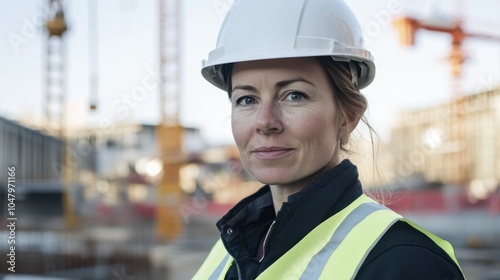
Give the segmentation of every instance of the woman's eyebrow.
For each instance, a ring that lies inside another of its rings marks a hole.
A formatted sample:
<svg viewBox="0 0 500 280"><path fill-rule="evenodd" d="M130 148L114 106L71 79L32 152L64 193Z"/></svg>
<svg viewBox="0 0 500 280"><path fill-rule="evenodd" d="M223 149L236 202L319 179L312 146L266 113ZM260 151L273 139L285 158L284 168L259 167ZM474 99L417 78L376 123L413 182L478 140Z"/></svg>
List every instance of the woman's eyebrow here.
<svg viewBox="0 0 500 280"><path fill-rule="evenodd" d="M275 84L275 88L281 88L294 83L299 82L304 82L309 84L313 86L315 86L315 84L301 77L296 77L298 78L289 79L280 81ZM238 89L243 90L256 92L257 90L254 86L248 85L237 85L232 88L231 93Z"/></svg>
<svg viewBox="0 0 500 280"><path fill-rule="evenodd" d="M242 90L251 91L255 91L256 93L257 89L256 88L250 85L238 85L234 86L231 90L231 93L238 89Z"/></svg>
<svg viewBox="0 0 500 280"><path fill-rule="evenodd" d="M290 79L277 82L275 85L275 88L280 88L284 87L293 83L300 82L304 82L310 84L310 85L315 86L315 85L313 82L309 81L304 78L300 77L295 78L291 79Z"/></svg>

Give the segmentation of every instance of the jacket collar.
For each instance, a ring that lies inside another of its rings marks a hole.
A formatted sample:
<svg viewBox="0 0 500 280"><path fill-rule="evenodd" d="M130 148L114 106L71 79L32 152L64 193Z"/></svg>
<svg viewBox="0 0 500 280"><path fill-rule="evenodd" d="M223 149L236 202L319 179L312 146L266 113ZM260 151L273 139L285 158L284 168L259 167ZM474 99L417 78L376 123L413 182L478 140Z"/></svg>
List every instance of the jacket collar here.
<svg viewBox="0 0 500 280"><path fill-rule="evenodd" d="M358 178L357 168L348 160L344 160L338 165L323 174L316 180L298 192L289 196L288 201L283 204L280 211L275 215L270 188L266 185L252 195L244 199L233 207L217 224L225 247L241 266L250 261L255 265L255 257L261 238L267 231L271 223L275 221L272 231L269 235L264 259L258 268L260 272L264 270L305 236L309 232L325 220L335 214L353 201L363 193Z"/></svg>

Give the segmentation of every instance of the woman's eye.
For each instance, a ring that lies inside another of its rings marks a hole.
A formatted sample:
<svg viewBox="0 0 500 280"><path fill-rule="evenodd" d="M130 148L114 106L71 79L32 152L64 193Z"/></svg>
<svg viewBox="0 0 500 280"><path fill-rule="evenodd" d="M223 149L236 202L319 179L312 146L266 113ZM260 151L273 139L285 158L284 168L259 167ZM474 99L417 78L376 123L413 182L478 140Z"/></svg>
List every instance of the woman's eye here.
<svg viewBox="0 0 500 280"><path fill-rule="evenodd" d="M304 93L297 91L293 91L289 93L286 98L291 101L299 101L303 100L306 97Z"/></svg>
<svg viewBox="0 0 500 280"><path fill-rule="evenodd" d="M250 96L245 96L238 98L236 101L236 105L239 106L248 106L254 104L255 104L255 98Z"/></svg>

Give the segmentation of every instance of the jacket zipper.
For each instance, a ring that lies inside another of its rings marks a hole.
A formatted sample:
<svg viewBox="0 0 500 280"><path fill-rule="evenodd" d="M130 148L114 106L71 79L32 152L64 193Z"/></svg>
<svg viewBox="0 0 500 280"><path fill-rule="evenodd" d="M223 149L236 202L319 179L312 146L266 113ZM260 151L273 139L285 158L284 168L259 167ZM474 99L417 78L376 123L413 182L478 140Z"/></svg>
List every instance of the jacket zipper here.
<svg viewBox="0 0 500 280"><path fill-rule="evenodd" d="M266 247L268 239L269 236L276 221L274 220L270 226L267 232L263 242L263 251L262 256L259 261L259 263L262 262L265 256L266 251Z"/></svg>
<svg viewBox="0 0 500 280"><path fill-rule="evenodd" d="M270 226L267 232L263 242L263 254L260 260L259 259L259 264L264 259L265 255L265 250L268 238L274 225L276 221L274 220ZM243 279L242 277L241 270L238 264L235 259L235 261L234 262L236 266L238 276L238 280L242 280Z"/></svg>

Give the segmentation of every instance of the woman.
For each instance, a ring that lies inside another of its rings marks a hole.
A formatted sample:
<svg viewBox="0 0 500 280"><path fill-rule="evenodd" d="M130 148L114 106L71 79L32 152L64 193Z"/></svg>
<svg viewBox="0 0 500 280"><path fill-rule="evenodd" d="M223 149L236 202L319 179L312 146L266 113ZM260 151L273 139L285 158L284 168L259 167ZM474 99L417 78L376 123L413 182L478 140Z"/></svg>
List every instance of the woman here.
<svg viewBox="0 0 500 280"><path fill-rule="evenodd" d="M374 77L375 67L370 53L364 49L361 30L354 16L347 6L339 0L242 0L235 3L229 12L220 31L216 50L212 51L202 70L203 76L214 85L227 91L232 105L232 130L243 164L250 173L265 186L236 205L216 224L221 232L221 237L193 279L464 279L463 275L454 255L452 247L448 243L377 203L363 194L356 167L348 160L340 161L339 154L367 107L366 99L358 90L370 84Z"/></svg>

